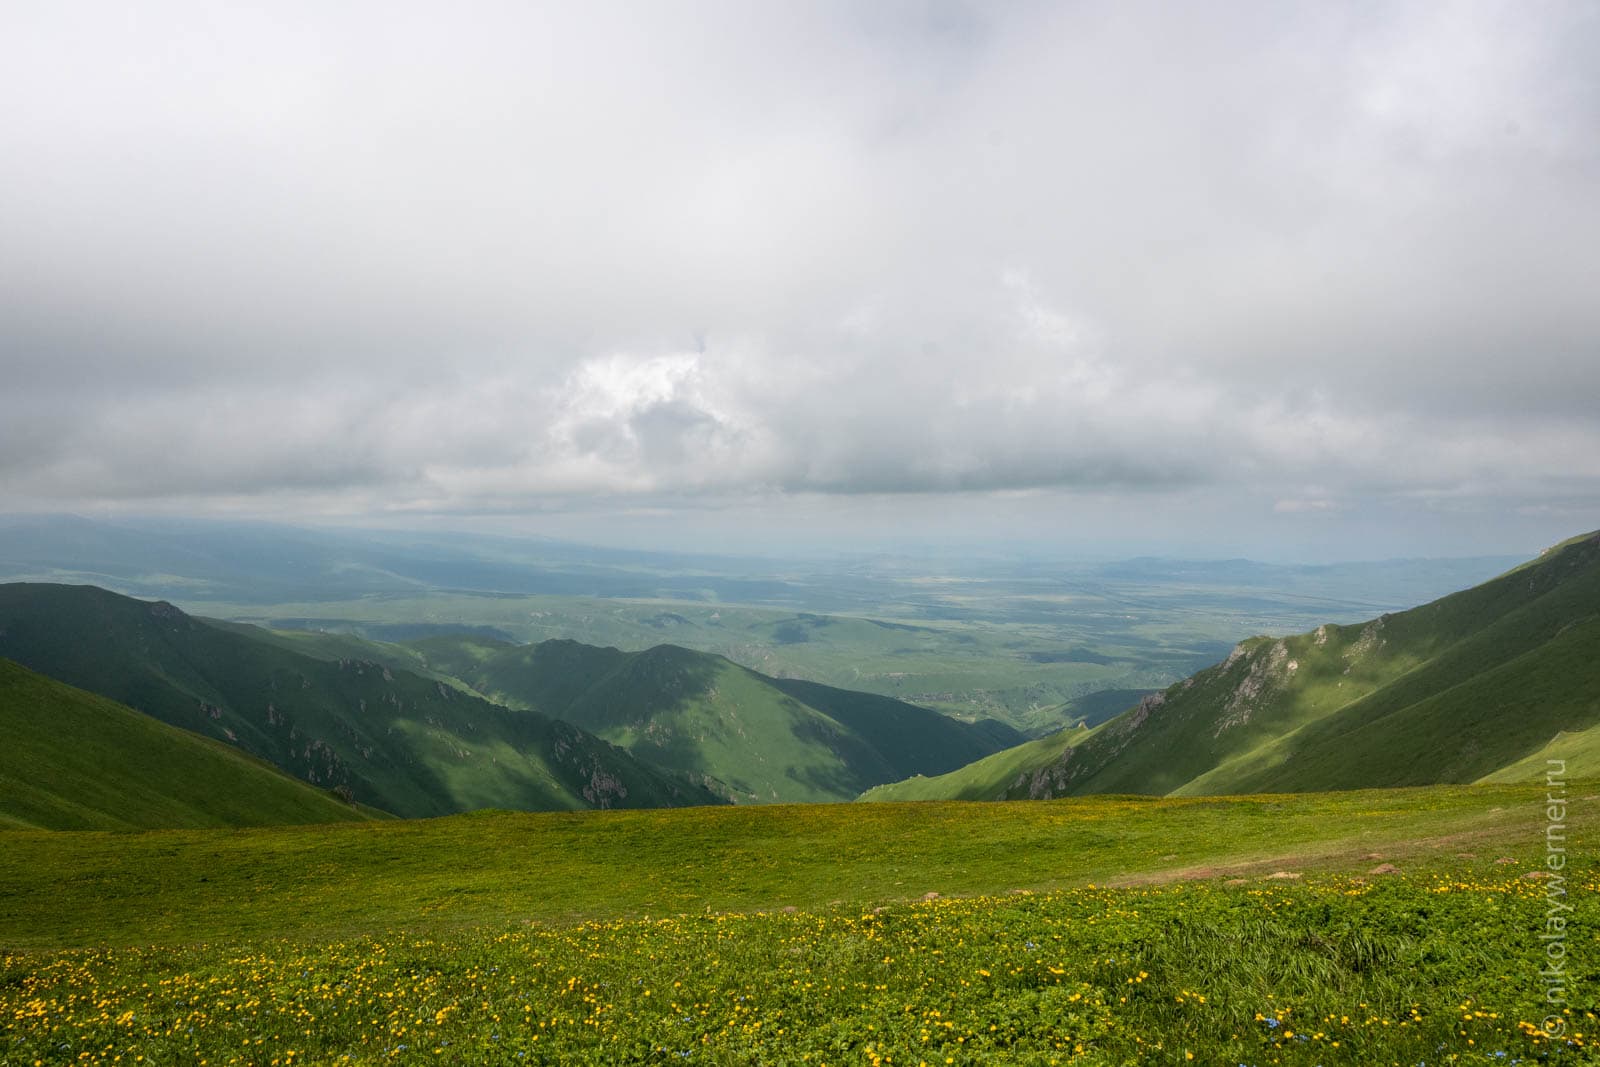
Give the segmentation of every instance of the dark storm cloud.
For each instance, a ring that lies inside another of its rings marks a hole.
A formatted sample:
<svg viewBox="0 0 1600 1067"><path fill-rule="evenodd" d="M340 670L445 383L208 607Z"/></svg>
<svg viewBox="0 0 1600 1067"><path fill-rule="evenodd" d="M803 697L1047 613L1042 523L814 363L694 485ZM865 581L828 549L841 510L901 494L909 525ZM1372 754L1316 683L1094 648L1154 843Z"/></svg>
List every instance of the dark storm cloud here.
<svg viewBox="0 0 1600 1067"><path fill-rule="evenodd" d="M1600 17L1591 5L981 5L889 4L415 5L13 5L0 43L0 363L0 491L22 505L148 499L309 510L505 511L589 500L1052 489L1140 494L1196 488L1271 501L1281 515L1336 514L1378 499L1509 509L1600 507L1600 134Z"/></svg>

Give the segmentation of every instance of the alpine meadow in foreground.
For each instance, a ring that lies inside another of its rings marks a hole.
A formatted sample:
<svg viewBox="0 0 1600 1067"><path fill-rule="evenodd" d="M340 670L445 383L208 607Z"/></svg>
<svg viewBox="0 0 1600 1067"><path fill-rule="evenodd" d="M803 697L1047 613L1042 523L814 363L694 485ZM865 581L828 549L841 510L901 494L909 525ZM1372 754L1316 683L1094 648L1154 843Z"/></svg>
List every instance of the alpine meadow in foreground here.
<svg viewBox="0 0 1600 1067"><path fill-rule="evenodd" d="M13 945L0 970L1 1063L296 1064L300 1063L1117 1064L1594 1063L1595 990L1600 989L1600 863L1576 849L1558 876L1547 870L1539 791L1523 786L1166 801L1108 798L1008 804L914 804L503 815L276 830L5 835L3 937ZM1592 832L1596 798L1580 785L1569 808L1572 834ZM129 899L77 911L80 896L124 884ZM1560 943L1559 1004L1551 1000L1551 945Z"/></svg>
<svg viewBox="0 0 1600 1067"><path fill-rule="evenodd" d="M1594 1001L1552 1010L1544 1000L1544 883L1502 875L1351 878L1067 890L816 910L639 918L550 927L535 924L423 937L397 933L340 942L82 950L5 958L6 1063L267 1064L429 1062L435 1063L1062 1064L1594 1063ZM1595 960L1600 872L1590 865L1569 884L1576 902L1565 930ZM1570 980L1594 989L1600 970L1592 962Z"/></svg>

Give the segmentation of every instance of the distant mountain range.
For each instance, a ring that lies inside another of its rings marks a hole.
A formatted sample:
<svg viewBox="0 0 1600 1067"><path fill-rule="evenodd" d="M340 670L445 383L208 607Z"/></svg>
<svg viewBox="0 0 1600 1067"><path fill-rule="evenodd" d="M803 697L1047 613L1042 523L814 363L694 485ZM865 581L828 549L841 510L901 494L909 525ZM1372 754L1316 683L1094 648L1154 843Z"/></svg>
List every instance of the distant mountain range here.
<svg viewBox="0 0 1600 1067"><path fill-rule="evenodd" d="M342 634L282 633L195 618L164 602L144 602L88 586L19 583L0 586L0 656L48 677L0 692L5 714L25 723L43 752L56 717L85 731L85 709L152 716L152 736L221 742L310 784L384 811L412 818L489 807L529 810L748 802L849 800L870 786L918 773L942 773L1023 740L1023 735L997 722L969 724L889 698L762 676L714 655L666 645L633 654L561 640L523 647L468 635L392 646ZM210 812L223 822L249 823L282 806ZM84 705L70 685L118 702ZM96 825L58 812L47 825ZM317 808L325 817L350 817L349 805ZM101 777L114 784L121 773L108 762ZM80 744L63 725L60 746Z"/></svg>
<svg viewBox="0 0 1600 1067"><path fill-rule="evenodd" d="M530 710L575 724L653 764L682 773L738 803L848 801L870 786L916 774L939 774L1026 740L1022 733L994 719L970 723L892 698L799 680L772 678L715 655L665 644L635 653L559 639L524 645L474 634L440 635L399 643L374 642L351 634L264 630L241 624L213 624L313 656L331 659L357 658L435 678L508 707Z"/></svg>
<svg viewBox="0 0 1600 1067"><path fill-rule="evenodd" d="M697 776L740 802L847 801L874 784L900 779L911 773L941 773L1025 740L1018 731L994 720L971 724L891 698L802 681L771 678L718 656L667 645L633 653L557 639L525 647L484 639L441 637L413 642L428 668L460 679L490 698L517 707L537 710L580 726L654 764Z"/></svg>
<svg viewBox="0 0 1600 1067"><path fill-rule="evenodd" d="M279 630L328 630L388 643L463 633L524 644L562 638L638 652L665 643L722 656L774 678L802 678L933 708L961 720L1000 719L1032 738L1127 706L1105 690L1150 691L1217 661L1245 633L1292 633L1325 622L1346 623L1418 604L1502 572L1517 559L1419 559L1289 566L1246 561L1129 560L1099 563L1033 552L971 549L945 557L893 552L775 559L623 550L518 536L451 531L297 527L272 523L151 517L0 514L0 582L91 585L141 599L166 600L194 616L234 620Z"/></svg>
<svg viewBox="0 0 1600 1067"><path fill-rule="evenodd" d="M100 520L71 515L0 515L0 580L90 584L141 597L239 605L334 602L355 598L440 592L592 597L775 606L790 611L872 616L892 603L900 617L956 619L994 613L983 601L953 602L939 593L959 574L958 591L976 581L987 594L1065 590L1136 608L1154 591L1228 590L1246 607L1253 591L1266 609L1281 613L1291 605L1337 612L1416 603L1514 565L1514 557L1406 559L1328 564L1279 565L1246 560L1207 561L1148 558L1096 563L1016 557L963 559L954 573L942 562L890 555L783 560L617 549L530 536L502 537L474 533L299 527L259 522L159 518ZM905 581L931 574L944 578L929 589ZM1014 621L1030 614L1009 603L1002 615ZM1036 603L1033 610L1040 620L1052 617Z"/></svg>
<svg viewBox="0 0 1600 1067"><path fill-rule="evenodd" d="M244 602L323 600L434 589L600 596L702 595L708 588L731 600L793 597L792 583L729 573L729 559L595 547L530 536L506 537L465 533L305 528L259 522L165 519L103 521L70 515L0 515L0 578L92 584L143 597L231 598ZM662 567L684 570L682 576L660 573Z"/></svg>
<svg viewBox="0 0 1600 1067"><path fill-rule="evenodd" d="M362 660L320 660L194 618L163 602L148 603L85 586L13 584L0 586L0 655L55 679L104 696L182 729L228 743L316 786L344 791L358 801L403 816L430 816L486 807L532 810L592 807L645 807L719 802L719 797L686 779L646 764L579 728L534 712L510 710L434 679Z"/></svg>
<svg viewBox="0 0 1600 1067"><path fill-rule="evenodd" d="M634 653L559 639L523 645L468 631L387 644L347 633L273 631L194 617L165 602L144 602L86 585L0 584L0 718L9 746L0 756L0 825L58 828L231 825L437 815L488 807L524 810L846 800L1047 798L1086 793L1215 794L1514 780L1542 775L1546 756L1568 760L1567 775L1600 774L1600 533L1574 539L1491 581L1410 610L1287 637L1244 640L1223 661L1161 691L1107 690L1058 709L1078 726L1032 741L999 721L966 722L881 695L764 675L716 655L665 644Z"/></svg>
<svg viewBox="0 0 1600 1067"><path fill-rule="evenodd" d="M1347 626L1325 625L1296 637L1247 639L1220 663L1142 700L1095 729L1069 729L992 756L944 776L911 780L870 790L864 800L1045 798L1088 793L1217 794L1516 780L1542 776L1547 756L1569 760L1568 774L1600 774L1600 534L1588 534L1564 543L1498 578L1414 609Z"/></svg>

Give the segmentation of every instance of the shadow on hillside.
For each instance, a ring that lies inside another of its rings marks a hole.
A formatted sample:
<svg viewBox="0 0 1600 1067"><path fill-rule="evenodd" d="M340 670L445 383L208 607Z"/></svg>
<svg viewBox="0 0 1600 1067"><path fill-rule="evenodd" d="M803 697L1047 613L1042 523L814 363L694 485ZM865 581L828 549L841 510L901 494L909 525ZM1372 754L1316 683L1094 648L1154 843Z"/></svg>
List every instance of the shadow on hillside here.
<svg viewBox="0 0 1600 1067"><path fill-rule="evenodd" d="M807 708L791 697L785 697L784 706L790 717L790 731L796 739L810 746L820 747L832 753L839 762L833 764L788 768L786 777L811 789L846 799L852 799L867 787L900 778L887 759L867 742L809 712Z"/></svg>
<svg viewBox="0 0 1600 1067"><path fill-rule="evenodd" d="M626 728L634 734L628 747L640 758L680 772L726 778L728 769L710 766L702 749L700 735L712 730L725 737L729 725L719 720L705 721L689 714L695 704L711 696L720 672L721 660L669 644L637 653L575 700L561 717L599 734Z"/></svg>

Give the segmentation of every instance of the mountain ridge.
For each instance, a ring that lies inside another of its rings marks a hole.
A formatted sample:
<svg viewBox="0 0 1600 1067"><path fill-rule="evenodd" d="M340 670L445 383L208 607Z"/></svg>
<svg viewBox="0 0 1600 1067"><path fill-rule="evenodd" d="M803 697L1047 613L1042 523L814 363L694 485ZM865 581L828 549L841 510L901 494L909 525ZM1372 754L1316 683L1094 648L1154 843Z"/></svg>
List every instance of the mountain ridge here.
<svg viewBox="0 0 1600 1067"><path fill-rule="evenodd" d="M1466 782L1489 778L1542 749L1561 733L1582 735L1600 720L1600 532L1569 539L1495 579L1403 612L1386 613L1359 625L1326 625L1285 638L1255 637L1239 643L1225 660L1141 701L1074 743L1026 746L1009 760L963 769L939 780L899 783L868 792L863 799L934 798L949 795L1009 799L1120 792L1166 795L1278 792Z"/></svg>
<svg viewBox="0 0 1600 1067"><path fill-rule="evenodd" d="M231 744L317 786L347 788L356 799L404 816L431 816L485 807L531 810L719 802L713 794L677 775L651 767L579 728L533 712L507 709L418 674L359 659L321 660L206 623L164 602L138 601L89 586L0 584L0 654L48 676L122 703L178 727Z"/></svg>
<svg viewBox="0 0 1600 1067"><path fill-rule="evenodd" d="M11 828L122 830L284 825L370 819L380 814L356 807L230 745L180 729L108 699L65 684L0 657L0 782L0 825Z"/></svg>
<svg viewBox="0 0 1600 1067"><path fill-rule="evenodd" d="M1001 722L966 723L929 709L886 697L801 680L772 678L717 655L663 643L635 653L558 638L523 646L479 638L434 637L405 646L421 653L427 668L458 679L489 698L573 722L651 762L717 783L740 801L849 801L869 786L921 772L943 772L1018 742L1023 735Z"/></svg>

